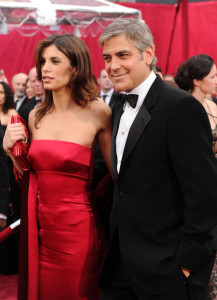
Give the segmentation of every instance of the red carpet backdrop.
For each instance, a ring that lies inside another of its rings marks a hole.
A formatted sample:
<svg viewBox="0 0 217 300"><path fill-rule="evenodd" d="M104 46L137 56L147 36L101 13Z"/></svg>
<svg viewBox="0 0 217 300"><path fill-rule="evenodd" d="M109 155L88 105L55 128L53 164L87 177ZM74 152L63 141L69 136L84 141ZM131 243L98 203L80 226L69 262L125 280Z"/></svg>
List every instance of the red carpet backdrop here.
<svg viewBox="0 0 217 300"><path fill-rule="evenodd" d="M158 64L164 72L171 74L175 72L179 64L190 56L205 53L211 55L217 63L217 40L216 36L217 28L216 16L217 8L217 1L187 3L187 0L183 0L176 20L176 26L174 26L174 21L177 5L140 3L121 3L122 6L137 9L141 11L142 17L149 26L154 36L156 47L156 55L158 58ZM68 24L62 24L58 26L42 26L35 24L24 24L21 26L9 30L7 34L0 34L0 69L3 68L10 82L12 75L18 72L27 72L34 65L34 48L38 41L55 32L63 33L68 32L74 33L75 26ZM102 57L102 50L97 42L99 36L103 29L110 21L106 19L100 22L94 21L86 27L79 28L79 35L88 45L92 57L93 73L98 76L99 71L104 65ZM173 40L170 48L171 35L174 27L174 33Z"/></svg>

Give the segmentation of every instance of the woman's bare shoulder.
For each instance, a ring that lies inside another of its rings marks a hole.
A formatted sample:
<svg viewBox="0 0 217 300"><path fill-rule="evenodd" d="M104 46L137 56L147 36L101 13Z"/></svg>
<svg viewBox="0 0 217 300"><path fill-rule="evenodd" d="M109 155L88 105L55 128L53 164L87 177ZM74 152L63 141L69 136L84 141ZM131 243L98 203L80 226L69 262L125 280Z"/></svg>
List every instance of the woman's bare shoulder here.
<svg viewBox="0 0 217 300"><path fill-rule="evenodd" d="M109 119L111 116L111 108L105 103L103 99L99 98L97 98L97 99L91 102L91 107L92 111L94 111L100 118L100 116L104 118L105 118L106 115Z"/></svg>
<svg viewBox="0 0 217 300"><path fill-rule="evenodd" d="M37 107L35 108L34 109L30 111L28 119L28 125L30 129L33 129L35 122L36 117L36 113L38 109Z"/></svg>

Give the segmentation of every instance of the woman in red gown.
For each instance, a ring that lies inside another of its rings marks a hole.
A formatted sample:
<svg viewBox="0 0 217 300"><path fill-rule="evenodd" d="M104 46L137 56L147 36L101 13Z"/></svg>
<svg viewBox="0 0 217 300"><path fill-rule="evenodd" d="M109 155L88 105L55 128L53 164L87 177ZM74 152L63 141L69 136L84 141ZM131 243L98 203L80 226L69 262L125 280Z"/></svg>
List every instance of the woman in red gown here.
<svg viewBox="0 0 217 300"><path fill-rule="evenodd" d="M35 108L29 115L29 129L31 142L28 154L28 159L31 167L28 196L28 300L98 300L100 296L100 291L97 285L98 276L105 249L104 232L97 212L95 208L92 190L93 171L95 155L95 147L98 142L106 163L110 171L110 146L111 138L110 109L101 99L97 98L98 90L93 80L91 71L89 53L85 43L80 39L70 34L61 35L56 34L38 43L35 54L38 77L43 83L46 94L45 99L42 104ZM21 170L14 159L11 150L16 140L25 139L24 127L19 123L8 125L4 140L4 148L11 157L17 170L22 174ZM38 190L40 195L37 200Z"/></svg>

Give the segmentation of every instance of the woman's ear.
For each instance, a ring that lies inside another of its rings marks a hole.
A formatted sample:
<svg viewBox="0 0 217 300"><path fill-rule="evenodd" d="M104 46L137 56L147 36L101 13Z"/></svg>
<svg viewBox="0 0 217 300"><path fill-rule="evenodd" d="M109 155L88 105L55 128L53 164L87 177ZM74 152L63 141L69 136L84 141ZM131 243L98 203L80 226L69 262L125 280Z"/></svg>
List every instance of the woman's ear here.
<svg viewBox="0 0 217 300"><path fill-rule="evenodd" d="M193 85L196 87L200 87L201 83L201 80L197 79L193 79Z"/></svg>
<svg viewBox="0 0 217 300"><path fill-rule="evenodd" d="M77 67L73 67L72 76L76 76L78 74L78 70Z"/></svg>

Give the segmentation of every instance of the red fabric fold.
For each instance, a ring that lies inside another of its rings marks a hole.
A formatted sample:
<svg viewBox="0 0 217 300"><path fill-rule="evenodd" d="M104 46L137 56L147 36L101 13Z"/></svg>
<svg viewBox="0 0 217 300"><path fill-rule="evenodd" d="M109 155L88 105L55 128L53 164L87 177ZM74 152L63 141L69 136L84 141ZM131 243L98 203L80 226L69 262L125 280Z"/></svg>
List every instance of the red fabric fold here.
<svg viewBox="0 0 217 300"><path fill-rule="evenodd" d="M38 186L36 177L35 173L31 172L30 175L29 187L28 198L28 300L38 300L38 264L39 256L38 258L39 253L38 244L38 233L37 210L37 196Z"/></svg>

